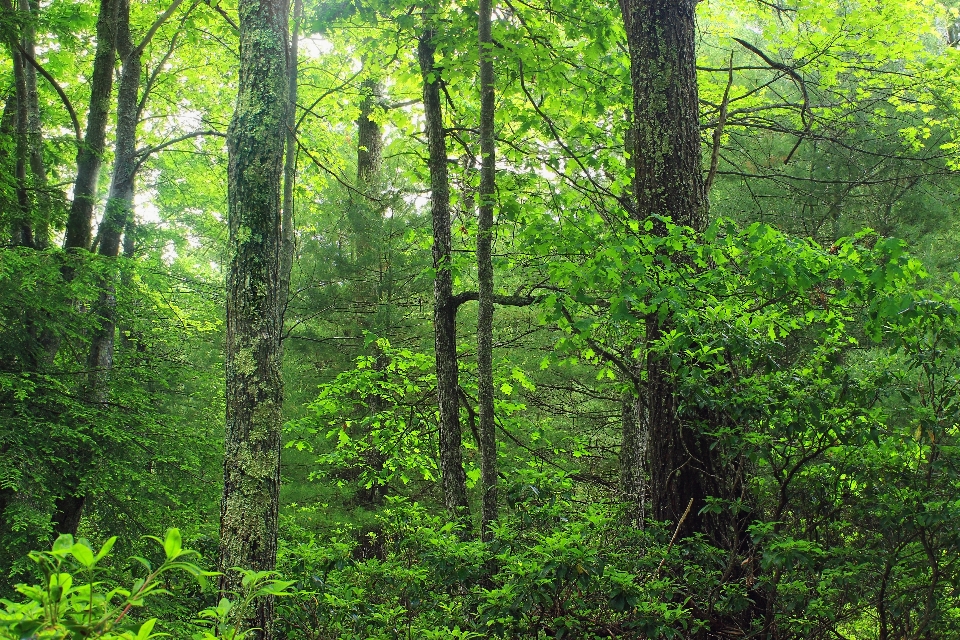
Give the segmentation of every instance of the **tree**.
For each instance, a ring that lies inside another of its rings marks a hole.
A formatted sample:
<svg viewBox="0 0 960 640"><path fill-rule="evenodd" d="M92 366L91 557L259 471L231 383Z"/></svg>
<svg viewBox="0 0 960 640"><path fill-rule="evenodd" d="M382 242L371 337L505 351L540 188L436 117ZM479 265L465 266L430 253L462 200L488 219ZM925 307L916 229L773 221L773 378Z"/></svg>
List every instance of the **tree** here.
<svg viewBox="0 0 960 640"><path fill-rule="evenodd" d="M477 249L479 310L477 324L478 387L479 411L479 443L481 463L482 505L481 535L487 540L491 537L490 527L498 516L497 493L497 451L494 406L493 357L494 276L492 257L492 243L495 230L493 217L496 183L494 78L492 28L492 0L481 0L479 10L479 76L481 97L480 120L481 180L479 194Z"/></svg>
<svg viewBox="0 0 960 640"><path fill-rule="evenodd" d="M287 62L287 3L274 0L245 0L240 3L240 71L237 103L228 135L229 269L227 279L226 371L226 419L223 496L221 510L220 566L222 591L239 591L240 583L233 566L269 572L276 564L280 478L281 416L283 393L280 363L282 322L281 277L281 179L283 170L288 87ZM272 638L273 602L266 597L246 616L245 625L259 629L257 638Z"/></svg>
<svg viewBox="0 0 960 640"><path fill-rule="evenodd" d="M634 189L638 219L655 219L654 229L661 234L666 231L661 218L669 217L676 224L703 231L707 217L707 205L703 186L695 48L695 1L624 0L622 7L630 55L636 149L633 159ZM647 364L647 410L653 518L675 522L681 538L703 531L701 513L711 487L709 479L717 470L709 467L711 449L695 426L684 422L669 367L669 355L657 353L655 346L669 320L652 313L647 320L647 341L650 346Z"/></svg>
<svg viewBox="0 0 960 640"><path fill-rule="evenodd" d="M458 518L468 511L466 480L462 459L462 447L459 408L459 389L456 330L456 305L453 298L453 278L451 268L451 236L449 184L447 168L447 155L440 95L442 82L441 71L435 64L436 30L427 24L418 40L417 53L423 81L423 100L426 122L433 230L434 294L434 321L438 398L440 421L439 449L441 477L445 506L452 517ZM424 20L431 20L425 13Z"/></svg>

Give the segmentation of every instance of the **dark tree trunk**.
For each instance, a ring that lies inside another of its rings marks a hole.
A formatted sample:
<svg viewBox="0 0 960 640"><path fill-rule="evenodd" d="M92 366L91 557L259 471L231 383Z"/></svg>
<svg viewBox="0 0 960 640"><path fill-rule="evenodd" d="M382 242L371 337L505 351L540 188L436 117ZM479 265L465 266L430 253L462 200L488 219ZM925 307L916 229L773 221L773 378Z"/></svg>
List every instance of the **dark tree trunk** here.
<svg viewBox="0 0 960 640"><path fill-rule="evenodd" d="M462 459L462 441L458 399L458 366L456 348L456 306L453 301L451 264L451 226L447 158L440 97L441 71L435 65L435 31L428 26L418 40L418 57L423 79L424 104L428 145L433 231L433 262L436 273L434 287L434 321L439 413L440 417L439 451L441 478L445 505L451 517L460 518L468 513L466 479Z"/></svg>
<svg viewBox="0 0 960 640"><path fill-rule="evenodd" d="M38 249L46 249L49 243L50 229L50 217L53 213L50 195L47 191L47 177L45 163L43 157L43 142L37 82L37 71L33 65L24 63L27 112L27 131L31 180L31 185L35 194L32 210L31 221L33 228L33 245ZM32 58L36 59L35 44L35 35L33 25L34 16L30 16L23 28L22 47L26 54ZM29 0L20 0L20 10L29 14L37 12L37 3Z"/></svg>
<svg viewBox="0 0 960 640"><path fill-rule="evenodd" d="M631 63L635 125L634 186L638 219L667 215L676 223L702 232L707 222L707 204L702 169L698 92L695 62L695 12L697 0L621 0ZM702 532L708 541L730 553L733 581L744 575L739 558L751 553L744 525L751 517L749 513L737 515L727 507L720 513L702 513L708 497L743 500L742 460L737 458L724 462L722 444L705 432L723 425L725 418L712 409L682 404L669 355L647 348L647 407L652 517L672 524L679 540ZM711 633L736 628L742 635L764 607L763 593L753 592L754 605L739 615L711 621ZM654 313L646 320L647 345L652 347L671 326L671 317L660 319ZM664 224L654 220L654 233L665 233Z"/></svg>
<svg viewBox="0 0 960 640"><path fill-rule="evenodd" d="M698 91L695 67L695 0L622 0L631 64L635 123L634 186L638 217L669 216L675 223L701 230L705 227L707 210L701 168ZM700 512L712 487L711 450L696 426L681 421L675 385L669 367L669 358L650 352L647 364L647 388L652 514L655 519L674 523L681 538L703 530ZM647 322L647 341L655 342L666 325L652 315ZM663 224L655 224L655 232L664 233Z"/></svg>
<svg viewBox="0 0 960 640"><path fill-rule="evenodd" d="M117 98L117 118L115 142L115 156L110 189L103 217L99 226L98 254L110 260L111 268L105 271L98 283L101 291L95 311L99 325L93 333L88 361L89 377L87 395L91 402L105 402L109 389L108 378L113 367L116 323L115 259L120 255L122 235L132 214L135 184L137 126L139 113L138 102L142 64L139 49L134 49L129 30L130 0L117 0L119 4L117 20L117 48L121 57L122 67Z"/></svg>
<svg viewBox="0 0 960 640"><path fill-rule="evenodd" d="M491 29L492 13L492 0L479 0L479 71L481 95L480 121L481 177L479 196L477 249L479 306L477 335L478 349L479 446L480 452L482 497L481 504L481 537L485 540L491 539L491 525L498 517L497 472L497 449L494 408L493 357L494 276L492 258L492 243L494 232L493 212L496 186L495 143L495 122L493 48Z"/></svg>
<svg viewBox="0 0 960 640"><path fill-rule="evenodd" d="M221 591L239 591L241 581L232 566L261 571L276 568L280 474L282 382L281 371L281 195L288 94L287 2L279 0L242 0L239 4L240 30L240 78L237 104L228 134L229 267L227 281L226 370L226 418L224 472L219 558ZM259 639L272 638L273 600L263 597L241 622L245 627L261 629L252 637Z"/></svg>
<svg viewBox="0 0 960 640"><path fill-rule="evenodd" d="M361 84L362 100L360 106L361 111L357 121L358 146L357 151L357 189L368 198L360 197L351 205L356 263L359 267L356 301L362 309L358 323L360 329L382 336L390 329L380 321L380 311L383 300L383 288L384 270L380 246L383 208L370 199L382 197L383 133L381 125L377 122L378 112L386 109L383 84L378 78L367 78ZM381 503L386 493L386 486L373 479L369 487L362 487L358 494L358 502L367 507L373 507ZM387 457L372 439L364 454L364 465L375 473L382 472ZM373 417L384 409L384 398L378 394L372 394L363 399L367 413ZM388 359L378 346L373 345L374 371L384 371L389 363Z"/></svg>
<svg viewBox="0 0 960 640"><path fill-rule="evenodd" d="M119 254L121 237L132 206L134 185L137 108L141 65L139 57L134 55L129 28L130 0L117 0L115 43L123 64L118 91L115 159L110 190L103 218L99 226L97 253L109 259L115 259ZM99 297L92 313L96 319L96 326L92 332L87 360L88 375L84 395L88 403L101 405L109 399L109 376L113 367L116 325L116 294L113 268L109 268L98 277ZM86 501L86 492L82 485L83 479L94 463L95 453L91 448L73 451L70 469L61 485L64 495L56 501L55 530L58 535L65 533L75 535Z"/></svg>
<svg viewBox="0 0 960 640"><path fill-rule="evenodd" d="M630 519L635 522L642 522L644 515L644 501L646 497L646 489L644 481L644 471L648 445L647 441L646 416L642 414L642 404L635 391L625 392L621 401L621 422L620 479L622 499L628 506Z"/></svg>
<svg viewBox="0 0 960 640"><path fill-rule="evenodd" d="M29 127L26 62L18 47L22 44L15 36L10 36L9 47L13 66L14 90L12 118L15 144L14 160L15 210L11 227L11 244L18 246L33 247L33 233L31 221L31 208L27 169L28 165L29 147L28 127ZM15 10L10 0L4 0L0 5L12 14Z"/></svg>
<svg viewBox="0 0 960 640"><path fill-rule="evenodd" d="M100 291L97 303L92 310L97 322L92 334L87 360L88 377L85 392L86 400L93 404L104 404L110 399L110 376L113 369L116 341L116 282L118 277L116 260L119 256L125 230L132 227L136 172L138 167L136 153L137 131L142 103L139 99L142 67L141 55L156 29L151 28L144 40L134 47L130 30L130 0L116 0L114 43L122 64L117 96L117 115L112 176L108 198L98 232L97 253L108 261L97 282ZM57 513L55 520L75 527L58 533L75 533L87 496L81 486L82 478L94 465L96 452L90 449L73 452L76 457L64 484L65 496L56 502ZM153 26L159 26L176 8L182 0L175 0Z"/></svg>
<svg viewBox="0 0 960 640"><path fill-rule="evenodd" d="M377 111L385 108L383 97L384 88L381 82L374 78L368 78L361 83L361 91L364 96L360 106L361 112L357 122L358 128L358 155L357 172L358 182L362 185L379 182L383 161L383 146L382 127L376 119L378 116Z"/></svg>
<svg viewBox="0 0 960 640"><path fill-rule="evenodd" d="M285 129L286 143L283 174L283 191L281 233L281 258L280 275L281 289L279 298L282 305L281 314L285 313L288 300L295 248L294 220L293 216L294 202L294 189L297 167L296 107L298 94L298 69L299 29L303 11L302 0L294 0L294 24L291 37L287 74L287 107Z"/></svg>
<svg viewBox="0 0 960 640"><path fill-rule="evenodd" d="M100 0L100 7L96 29L96 39L97 45L91 82L91 94L86 133L78 151L77 160L77 175L74 185L74 196L68 217L64 245L65 249L91 249L91 225L102 158L104 152L106 128L109 117L116 53L116 43L117 19L120 0Z"/></svg>

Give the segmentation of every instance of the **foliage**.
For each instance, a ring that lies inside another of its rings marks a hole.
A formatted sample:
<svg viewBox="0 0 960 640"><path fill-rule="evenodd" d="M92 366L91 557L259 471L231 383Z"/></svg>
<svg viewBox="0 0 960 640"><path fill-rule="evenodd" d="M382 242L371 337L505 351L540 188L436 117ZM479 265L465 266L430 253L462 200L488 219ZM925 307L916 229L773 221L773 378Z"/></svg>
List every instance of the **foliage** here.
<svg viewBox="0 0 960 640"><path fill-rule="evenodd" d="M143 557L131 558L146 571L143 576L135 579L129 588L116 586L109 576L110 570L105 565L117 540L111 536L97 552L85 538L75 541L71 535L61 535L50 552L30 552L30 558L37 564L44 581L37 585L19 584L16 591L27 599L21 602L1 601L5 609L0 614L0 637L14 639L101 638L105 640L146 640L170 635L154 631L158 618L139 620L138 612L159 597L172 595L170 590L176 579L175 573L187 573L204 586L207 578L218 574L201 569L193 560L199 559L199 553L183 548L180 531L171 527L163 538L147 536L162 549L163 559L156 564ZM292 583L275 579L271 573L244 571L242 583L245 591L234 601L222 597L217 606L199 611L197 625L206 628L193 634L194 640L241 640L253 631L237 629L234 622L257 598L289 595L288 588Z"/></svg>

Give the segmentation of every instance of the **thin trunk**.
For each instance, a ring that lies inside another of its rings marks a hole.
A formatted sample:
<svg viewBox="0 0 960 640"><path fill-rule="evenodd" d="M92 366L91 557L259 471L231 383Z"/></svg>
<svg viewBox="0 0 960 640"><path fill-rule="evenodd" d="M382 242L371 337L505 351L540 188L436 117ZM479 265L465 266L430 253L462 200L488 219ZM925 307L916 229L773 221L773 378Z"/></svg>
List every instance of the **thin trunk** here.
<svg viewBox="0 0 960 640"><path fill-rule="evenodd" d="M87 403L103 405L109 400L110 391L109 378L113 368L116 330L116 269L115 260L119 255L122 235L132 211L136 165L136 132L138 121L138 98L141 68L139 51L134 50L129 29L130 0L117 0L115 43L122 62L117 101L117 117L114 164L110 189L103 217L99 226L98 254L111 262L98 278L99 298L91 311L97 322L91 336L87 362L88 376L84 393ZM73 451L75 457L62 484L64 495L56 501L56 533L76 534L86 500L86 492L82 485L83 479L94 465L95 453L91 448Z"/></svg>
<svg viewBox="0 0 960 640"><path fill-rule="evenodd" d="M289 291L293 260L295 252L295 239L293 214L294 204L294 188L297 166L296 119L296 107L298 96L298 60L299 28L303 12L302 0L295 0L294 9L294 23L291 36L287 86L287 107L285 128L286 142L283 176L283 192L281 232L280 300L285 314Z"/></svg>
<svg viewBox="0 0 960 640"><path fill-rule="evenodd" d="M277 548L283 387L281 372L281 342L282 324L281 275L282 231L281 192L289 83L286 60L290 54L287 44L288 18L285 0L241 0L239 4L240 56L239 89L235 112L228 132L229 269L227 279L226 370L226 416L223 494L221 508L219 558L221 591L233 592L241 590L240 577L232 567L264 571L275 569ZM258 629L252 637L258 640L272 639L273 598L260 598L240 622L244 628Z"/></svg>
<svg viewBox="0 0 960 640"><path fill-rule="evenodd" d="M643 509L645 496L644 475L645 458L647 453L647 434L643 418L641 414L642 405L635 391L624 392L621 402L621 431L620 467L622 500L627 504L631 521L642 524L644 517Z"/></svg>
<svg viewBox="0 0 960 640"><path fill-rule="evenodd" d="M102 157L104 153L107 121L109 117L116 53L117 16L120 0L100 0L100 8L96 29L96 39L97 45L91 82L91 94L86 133L77 154L77 175L74 185L74 194L68 218L64 245L64 249L90 249L92 234L91 226ZM72 278L71 274L66 273L67 279Z"/></svg>
<svg viewBox="0 0 960 640"><path fill-rule="evenodd" d="M45 249L49 246L50 226L53 205L47 189L47 176L43 153L43 142L36 69L32 64L25 64L25 80L27 111L27 139L31 180L31 185L35 195L31 219L33 227L33 244L38 249ZM28 56L36 60L35 37L32 16L24 25L21 46ZM29 14L37 12L37 3L29 0L20 0L20 10Z"/></svg>
<svg viewBox="0 0 960 640"><path fill-rule="evenodd" d="M479 41L481 105L480 116L481 178L479 196L477 248L479 306L477 335L478 347L478 382L480 455L482 496L481 536L485 541L492 539L491 526L498 516L497 483L497 448L495 426L492 352L493 348L494 280L492 257L492 242L494 231L493 211L496 185L494 80L492 35L491 30L492 0L479 0Z"/></svg>
<svg viewBox="0 0 960 640"><path fill-rule="evenodd" d="M435 65L434 29L427 26L418 41L418 57L423 79L424 103L428 147L433 231L433 264L436 272L434 286L434 322L439 414L439 449L441 480L445 505L451 518L460 519L468 514L466 480L462 458L462 441L458 399L458 366L456 348L456 309L452 293L451 253L451 226L446 146L442 118L440 90L441 84L440 71Z"/></svg>
<svg viewBox="0 0 960 640"><path fill-rule="evenodd" d="M95 312L98 317L98 327L93 334L88 364L90 375L87 392L91 402L103 402L109 390L108 377L113 366L116 322L115 258L119 257L123 233L132 214L136 165L136 133L138 122L138 100L142 65L139 52L134 50L129 31L130 0L118 0L120 4L117 23L117 48L123 62L117 97L117 117L114 164L110 189L102 221L99 226L98 254L111 260L111 266L99 282L101 293Z"/></svg>
<svg viewBox="0 0 960 640"><path fill-rule="evenodd" d="M33 247L33 238L31 208L27 171L29 151L28 129L29 125L26 68L26 62L18 47L19 41L11 35L10 48L14 79L14 99L15 111L13 112L15 144L14 169L15 198L16 202L11 231L11 245ZM13 6L8 0L4 0L2 5L5 10L14 12Z"/></svg>
<svg viewBox="0 0 960 640"><path fill-rule="evenodd" d="M383 146L382 127L376 119L378 115L376 111L384 109L383 98L384 89L382 82L374 78L368 78L361 83L361 91L364 97L360 106L361 112L357 122L358 128L358 155L357 174L358 182L362 185L379 182L383 163Z"/></svg>
<svg viewBox="0 0 960 640"><path fill-rule="evenodd" d="M382 238L382 208L363 197L351 205L356 264L360 267L356 297L362 310L358 320L359 329L381 335L388 329L379 322L383 288L383 274L379 242ZM384 109L384 86L377 78L367 78L361 83L362 100L360 106L361 111L357 121L358 146L357 151L357 188L371 198L383 195L381 187L384 143L382 128L377 121L378 111ZM386 486L373 479L370 486L362 488L358 494L358 503L371 508L381 503L386 493ZM372 438L364 455L364 465L375 473L382 472L387 458ZM375 393L364 398L367 414L373 417L384 409L384 397ZM389 363L388 359L377 345L373 345L374 371L384 371Z"/></svg>

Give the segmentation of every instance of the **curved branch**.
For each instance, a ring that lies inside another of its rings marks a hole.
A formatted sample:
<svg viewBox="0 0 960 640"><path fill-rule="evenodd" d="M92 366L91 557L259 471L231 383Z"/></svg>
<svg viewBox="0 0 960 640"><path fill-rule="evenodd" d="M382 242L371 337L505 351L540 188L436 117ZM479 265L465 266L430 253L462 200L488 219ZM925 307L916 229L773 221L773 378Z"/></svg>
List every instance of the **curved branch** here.
<svg viewBox="0 0 960 640"><path fill-rule="evenodd" d="M809 132L812 126L812 113L810 107L810 102L805 82L801 75L794 69L786 64L775 61L768 56L761 50L753 45L739 38L732 39L759 57L772 68L781 71L791 77L800 91L803 99L803 108L801 112L801 121L804 126L803 130L799 135L796 143L784 160L784 164L788 164L804 138Z"/></svg>
<svg viewBox="0 0 960 640"><path fill-rule="evenodd" d="M16 48L24 57L51 85L55 90L59 96L70 117L74 130L76 140L78 144L82 142L82 135L80 126L77 115L69 99L60 85L48 71L28 53L24 49L17 41Z"/></svg>

